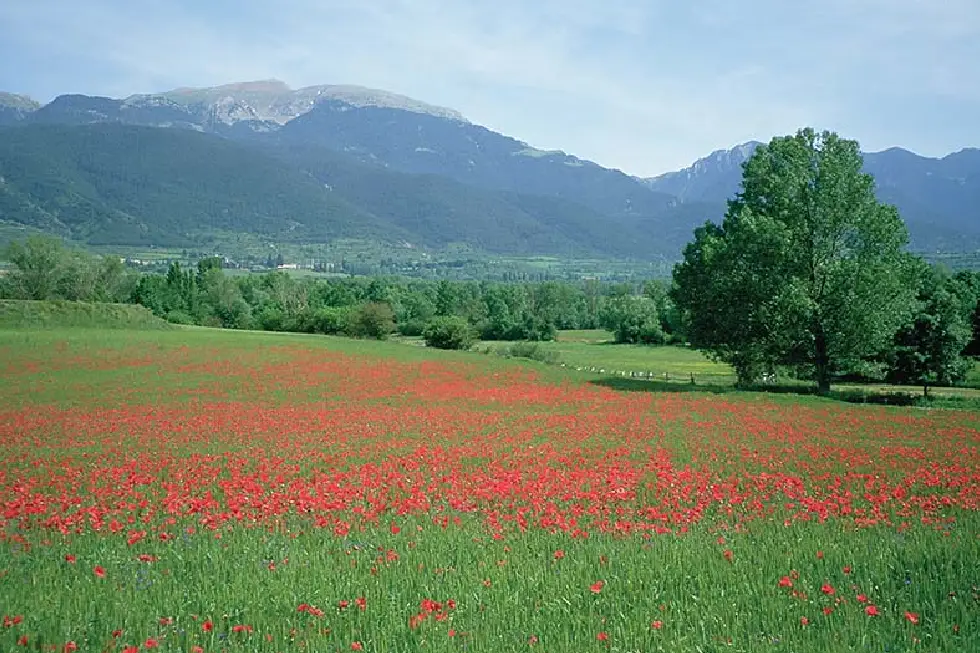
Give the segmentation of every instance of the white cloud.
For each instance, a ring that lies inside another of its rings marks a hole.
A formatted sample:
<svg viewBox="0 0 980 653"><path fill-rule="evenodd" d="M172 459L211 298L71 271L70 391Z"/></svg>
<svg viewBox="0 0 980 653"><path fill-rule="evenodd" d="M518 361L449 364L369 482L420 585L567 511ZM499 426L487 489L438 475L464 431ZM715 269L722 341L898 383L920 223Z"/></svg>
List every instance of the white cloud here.
<svg viewBox="0 0 980 653"><path fill-rule="evenodd" d="M738 3L708 0L687 6L665 0L536 0L425 0L299 0L272 2L121 0L0 2L0 56L9 63L11 53L20 53L27 62L20 71L0 67L0 86L46 98L65 91L122 95L186 85L207 85L277 76L294 86L323 83L354 83L383 88L458 109L473 120L543 147L560 149L635 173L650 174L683 166L711 150L794 130L804 124L839 129L849 136L909 146L933 153L978 140L970 125L944 114L945 134L940 140L920 123L938 106L980 107L980 77L974 62L980 60L980 6L973 0L833 0L804 4L772 0ZM891 111L886 127L874 114Z"/></svg>

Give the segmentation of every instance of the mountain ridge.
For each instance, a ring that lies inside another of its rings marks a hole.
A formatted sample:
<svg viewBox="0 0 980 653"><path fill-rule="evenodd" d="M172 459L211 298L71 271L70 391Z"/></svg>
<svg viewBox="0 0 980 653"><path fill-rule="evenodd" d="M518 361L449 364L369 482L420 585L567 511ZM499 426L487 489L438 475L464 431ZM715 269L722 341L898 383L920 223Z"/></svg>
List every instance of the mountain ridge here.
<svg viewBox="0 0 980 653"><path fill-rule="evenodd" d="M187 141L203 155L218 157L227 173L254 179L256 169L284 184L281 189L258 181L254 184L287 202L289 193L299 193L298 206L310 211L328 201L306 186L297 174L337 190L350 214L379 233L388 231L435 246L454 238L494 252L580 252L608 257L676 258L694 228L707 220L721 221L727 200L736 192L741 180L741 164L760 143L753 141L706 155L687 168L644 180L560 151L546 151L469 121L456 111L392 93L348 85L320 85L292 89L280 80L269 79L116 98L75 94L60 95L43 106L23 96L0 94L0 126L15 130L35 126L83 128L103 124L200 133L232 142L240 170L228 161L230 151L211 141ZM875 175L879 198L896 204L909 226L915 250L961 251L980 246L980 150L970 147L934 160L897 147L865 155L865 169ZM110 224L140 223L137 235L154 231L117 198L86 198L85 209L101 216L115 215ZM79 153L56 148L37 134L47 154L82 186L107 183L73 167ZM180 172L163 166L167 182L186 192L199 209L204 199L200 189L186 186ZM299 216L295 222L319 238L334 233L358 231L356 224L319 231L314 216ZM21 200L10 205L0 219L12 220L11 206L19 206L32 221L41 219L23 206L41 206L46 197L27 197L21 187ZM100 161L99 143L68 130L63 135L78 146L94 149L85 156ZM269 233L282 233L279 212L259 197L254 200L270 217ZM264 228L258 213L245 212L239 228ZM156 186L147 184L149 214L160 209ZM215 206L239 206L229 197L211 197ZM166 150L161 135L139 132ZM117 146L121 137L112 129L104 136ZM60 187L39 191L75 197ZM20 152L17 165L33 165ZM232 228L220 215L207 218ZM106 163L104 172L122 173Z"/></svg>

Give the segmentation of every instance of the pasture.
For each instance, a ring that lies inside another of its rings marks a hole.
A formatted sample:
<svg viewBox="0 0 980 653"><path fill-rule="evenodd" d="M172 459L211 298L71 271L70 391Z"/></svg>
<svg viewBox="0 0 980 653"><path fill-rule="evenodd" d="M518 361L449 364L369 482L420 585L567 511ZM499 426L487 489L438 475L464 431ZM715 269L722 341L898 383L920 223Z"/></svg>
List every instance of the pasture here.
<svg viewBox="0 0 980 653"><path fill-rule="evenodd" d="M0 506L0 612L0 650L77 651L550 651L967 651L980 642L980 414L970 411L860 406L824 399L746 393L618 392L567 370L481 355L325 337L207 330L104 330L0 329ZM559 340L556 347L612 347Z"/></svg>

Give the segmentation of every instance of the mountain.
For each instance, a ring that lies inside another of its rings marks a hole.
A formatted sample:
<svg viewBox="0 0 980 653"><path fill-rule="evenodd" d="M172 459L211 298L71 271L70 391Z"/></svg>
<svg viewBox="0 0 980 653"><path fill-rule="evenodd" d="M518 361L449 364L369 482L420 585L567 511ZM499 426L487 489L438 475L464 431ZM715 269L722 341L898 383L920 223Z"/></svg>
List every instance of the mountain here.
<svg viewBox="0 0 980 653"><path fill-rule="evenodd" d="M91 244L191 246L205 236L221 233L252 232L288 242L307 242L354 235L384 238L407 236L326 190L323 184L265 154L216 136L185 131L112 124L87 125L33 125L0 129L0 220L25 224Z"/></svg>
<svg viewBox="0 0 980 653"><path fill-rule="evenodd" d="M579 204L553 198L471 187L441 176L400 173L315 146L293 147L248 144L195 131L137 126L110 122L78 125L36 124L0 129L0 220L27 225L91 244L193 246L216 236L243 233L259 234L274 242L323 243L336 238L355 237L393 244L404 242L436 248L464 242L488 252L518 254L553 254L569 256L645 257L661 245L655 233L620 223Z"/></svg>
<svg viewBox="0 0 980 653"><path fill-rule="evenodd" d="M652 217L662 213L676 201L668 194L651 191L626 174L563 153L537 150L525 143L471 123L444 119L433 115L375 106L353 107L336 99L318 102L314 108L284 125L276 136L281 143L317 145L404 172L442 175L475 186L557 198L578 203L605 214L629 216L639 219Z"/></svg>
<svg viewBox="0 0 980 653"><path fill-rule="evenodd" d="M0 92L0 126L16 124L24 120L41 106L39 103L26 96L3 92Z"/></svg>
<svg viewBox="0 0 980 653"><path fill-rule="evenodd" d="M909 228L913 249L921 251L966 251L980 248L980 149L968 148L941 158L928 158L897 147L878 152L863 154L864 170L875 178L878 199L896 206ZM728 199L740 190L742 163L750 157L760 143L749 142L728 150L717 151L697 161L689 168L642 181L651 189L676 195L681 202L714 205L715 214L708 217L717 222L722 219Z"/></svg>
<svg viewBox="0 0 980 653"><path fill-rule="evenodd" d="M435 248L463 242L488 252L646 259L676 259L695 226L723 216L726 199L738 191L742 164L758 143L713 153L684 170L645 181L559 151L545 151L468 121L456 111L384 91L355 86L322 85L293 89L274 79L203 88L184 88L120 98L65 94L42 106L22 96L0 93L0 220L38 226L93 243L191 244L217 235L251 233L281 241L318 243L353 235L388 243L406 242ZM865 156L866 169L877 177L879 196L896 204L909 225L915 249L960 252L980 247L977 150L968 150L940 159L928 159L897 149Z"/></svg>

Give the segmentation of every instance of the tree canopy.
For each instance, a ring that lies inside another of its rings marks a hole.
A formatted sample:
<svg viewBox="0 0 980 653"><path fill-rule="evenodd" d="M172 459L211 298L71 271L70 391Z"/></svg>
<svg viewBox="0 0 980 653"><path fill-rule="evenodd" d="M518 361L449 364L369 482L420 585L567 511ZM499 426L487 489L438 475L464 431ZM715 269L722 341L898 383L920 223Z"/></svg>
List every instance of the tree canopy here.
<svg viewBox="0 0 980 653"><path fill-rule="evenodd" d="M762 147L744 164L741 190L729 205L722 225L708 223L696 230L694 240L685 247L683 261L676 266L671 295L684 320L691 344L734 366L741 384L751 383L776 366L789 366L817 382L819 390L826 393L835 374L852 371L890 346L896 332L915 308L914 283L910 283L911 259L904 251L908 233L895 208L876 201L873 178L861 172L862 164L858 143L829 132L819 133L807 128L792 136L778 137Z"/></svg>

